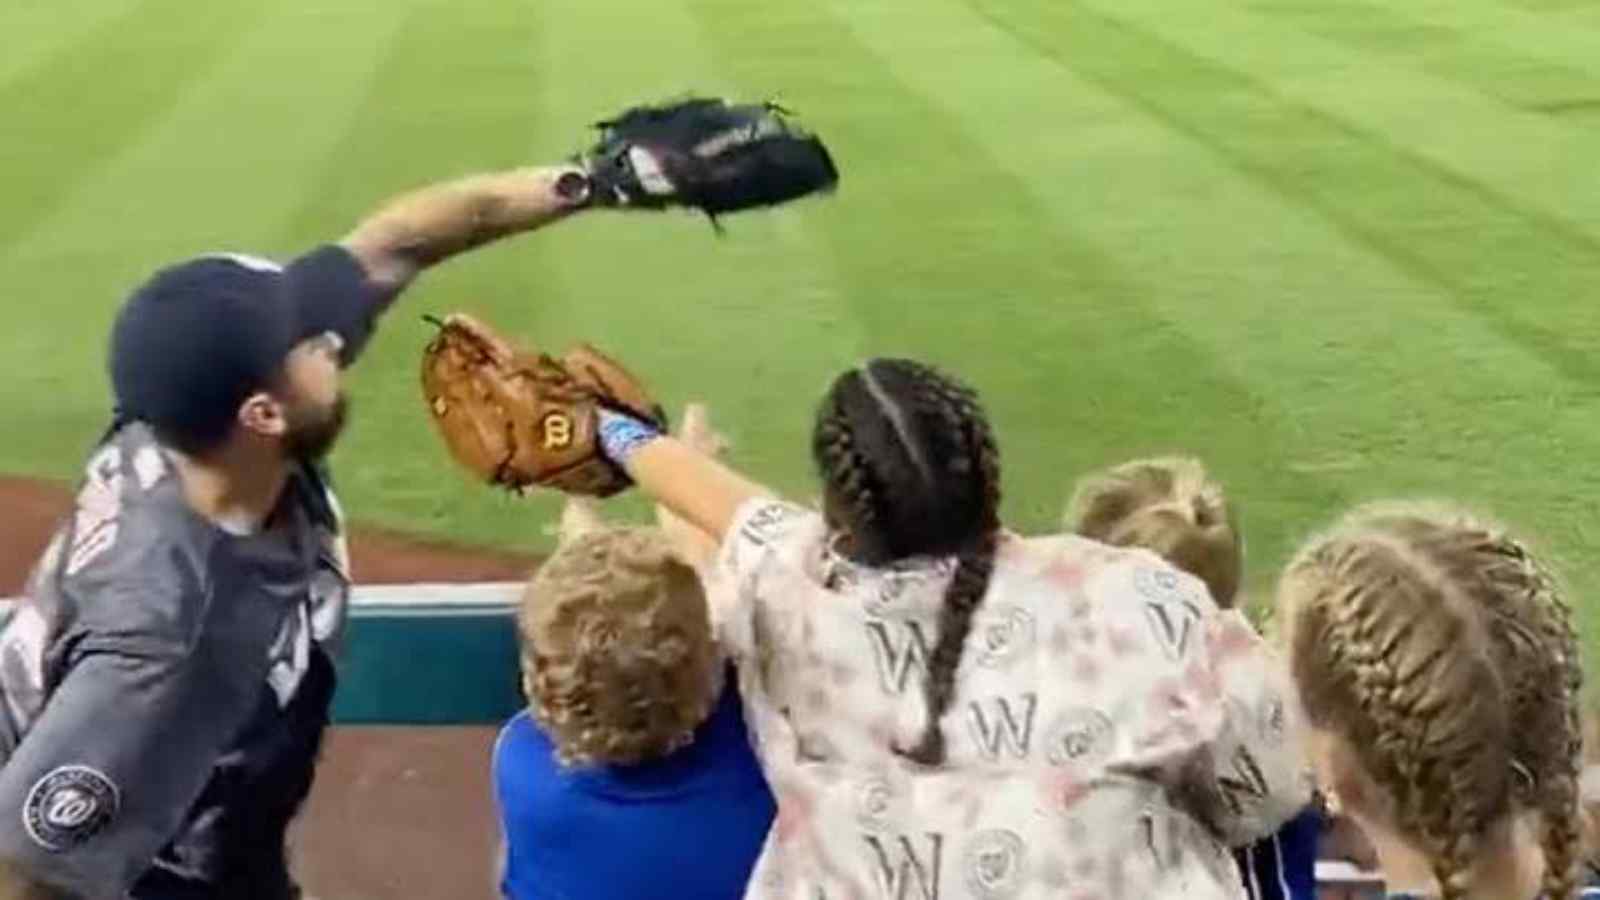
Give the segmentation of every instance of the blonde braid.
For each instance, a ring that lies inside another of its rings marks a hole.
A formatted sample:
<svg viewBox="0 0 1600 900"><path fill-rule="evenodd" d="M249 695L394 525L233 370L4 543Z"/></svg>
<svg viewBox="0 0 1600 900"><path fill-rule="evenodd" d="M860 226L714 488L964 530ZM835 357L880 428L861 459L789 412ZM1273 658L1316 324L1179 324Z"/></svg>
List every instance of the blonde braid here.
<svg viewBox="0 0 1600 900"><path fill-rule="evenodd" d="M1567 900L1577 892L1577 864L1583 838L1578 802L1578 785L1582 763L1582 725L1578 708L1583 676L1571 610L1554 577L1520 542L1500 534L1489 549L1505 563L1486 574L1506 587L1504 593L1523 602L1523 615L1533 623L1541 644L1524 657L1507 661L1508 668L1528 673L1516 680L1527 688L1514 695L1517 719L1529 724L1518 733L1528 744L1517 749L1526 769L1534 774L1535 792L1527 806L1542 812L1541 845L1545 855L1544 896L1550 900Z"/></svg>
<svg viewBox="0 0 1600 900"><path fill-rule="evenodd" d="M1446 835L1433 862L1433 872L1440 885L1440 900L1467 900L1470 896L1471 879L1470 872L1478 842L1476 838L1461 831L1453 837Z"/></svg>
<svg viewBox="0 0 1600 900"><path fill-rule="evenodd" d="M1449 900L1466 897L1472 861L1486 832L1509 808L1509 767L1494 765L1488 747L1504 745L1510 730L1482 621L1432 565L1400 541L1370 530L1325 539L1297 557L1286 579L1286 592L1304 591L1291 625L1294 674L1312 722L1343 732L1364 768L1389 797L1395 822L1426 842L1442 893Z"/></svg>
<svg viewBox="0 0 1600 900"><path fill-rule="evenodd" d="M1582 729L1578 704L1582 686L1582 673L1571 611L1554 576L1523 544L1496 527L1457 514L1446 527L1416 516L1402 526L1473 598L1488 615L1497 665L1506 684L1510 717L1520 726L1511 733L1509 765L1520 775L1513 794L1516 808L1540 812L1540 841L1546 862L1542 895L1549 900L1567 900L1577 889L1576 865L1583 839L1577 796L1582 759Z"/></svg>

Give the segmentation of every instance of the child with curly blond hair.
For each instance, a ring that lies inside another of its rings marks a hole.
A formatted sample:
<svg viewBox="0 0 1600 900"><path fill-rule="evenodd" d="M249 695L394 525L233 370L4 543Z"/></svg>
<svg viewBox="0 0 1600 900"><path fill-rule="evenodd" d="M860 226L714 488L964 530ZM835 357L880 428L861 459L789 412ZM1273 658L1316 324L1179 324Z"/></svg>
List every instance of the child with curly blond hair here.
<svg viewBox="0 0 1600 900"><path fill-rule="evenodd" d="M524 689L531 707L506 725L494 750L494 785L507 846L501 891L512 900L578 897L609 900L691 897L730 900L741 896L774 814L773 802L747 739L738 695L712 634L705 595L696 573L661 529L607 527L576 504L568 510L563 544L528 584L519 615Z"/></svg>

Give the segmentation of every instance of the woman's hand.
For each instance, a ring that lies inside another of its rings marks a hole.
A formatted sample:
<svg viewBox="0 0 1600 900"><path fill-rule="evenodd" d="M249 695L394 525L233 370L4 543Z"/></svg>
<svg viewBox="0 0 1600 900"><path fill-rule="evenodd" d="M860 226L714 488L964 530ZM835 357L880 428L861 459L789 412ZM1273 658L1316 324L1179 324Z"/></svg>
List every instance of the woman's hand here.
<svg viewBox="0 0 1600 900"><path fill-rule="evenodd" d="M692 402L685 407L678 433L679 439L689 446L709 456L722 457L729 445L725 436L713 428L710 421L709 409L704 403Z"/></svg>

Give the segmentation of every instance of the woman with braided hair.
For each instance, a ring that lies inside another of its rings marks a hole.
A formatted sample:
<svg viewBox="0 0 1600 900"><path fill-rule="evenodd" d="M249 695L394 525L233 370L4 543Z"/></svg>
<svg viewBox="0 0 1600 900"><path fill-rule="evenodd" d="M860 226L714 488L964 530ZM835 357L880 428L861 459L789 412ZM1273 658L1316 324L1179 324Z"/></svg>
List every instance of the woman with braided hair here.
<svg viewBox="0 0 1600 900"><path fill-rule="evenodd" d="M1374 844L1393 897L1569 900L1574 895L1579 842L1578 789L1581 738L1577 705L1582 673L1569 609L1549 571L1520 542L1500 529L1454 511L1386 505L1361 509L1301 549L1282 578L1279 599L1295 680L1312 728L1312 754L1319 776L1344 813L1358 822Z"/></svg>
<svg viewBox="0 0 1600 900"><path fill-rule="evenodd" d="M1000 453L975 392L929 367L909 360L876 359L837 377L819 405L811 448L822 483L821 513L784 502L718 461L633 419L605 413L600 428L606 454L677 519L715 539L708 594L739 675L746 718L779 809L746 897L938 900L1052 897L1154 900L1241 898L1240 876L1226 848L1269 832L1303 806L1309 791L1288 690L1234 694L1235 671L1257 666L1261 647L1252 631L1230 628L1200 582L1144 550L1119 549L1075 536L1024 539L1000 525Z"/></svg>

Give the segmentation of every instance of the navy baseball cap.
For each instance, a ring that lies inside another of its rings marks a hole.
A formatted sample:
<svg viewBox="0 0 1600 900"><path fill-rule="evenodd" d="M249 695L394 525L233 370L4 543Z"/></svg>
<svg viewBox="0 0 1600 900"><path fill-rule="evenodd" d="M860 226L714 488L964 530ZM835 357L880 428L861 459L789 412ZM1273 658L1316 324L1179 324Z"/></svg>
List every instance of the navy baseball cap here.
<svg viewBox="0 0 1600 900"><path fill-rule="evenodd" d="M134 291L124 303L111 332L109 367L119 420L140 420L196 446L215 444L228 434L241 403L251 394L267 386L298 342L330 331L344 340L343 362L350 363L367 341L378 306L360 263L341 247L329 246L305 255L286 267L258 257L236 254L205 255L162 269Z"/></svg>

